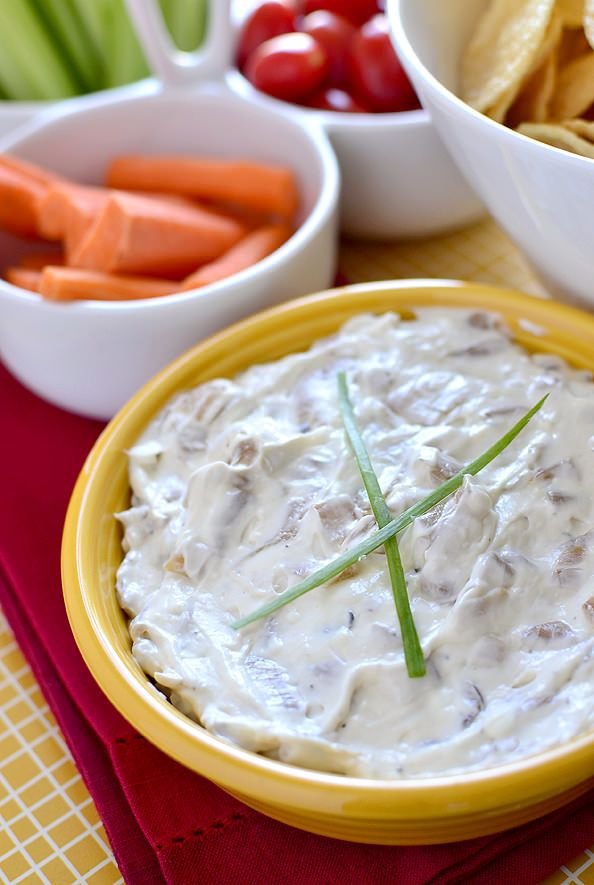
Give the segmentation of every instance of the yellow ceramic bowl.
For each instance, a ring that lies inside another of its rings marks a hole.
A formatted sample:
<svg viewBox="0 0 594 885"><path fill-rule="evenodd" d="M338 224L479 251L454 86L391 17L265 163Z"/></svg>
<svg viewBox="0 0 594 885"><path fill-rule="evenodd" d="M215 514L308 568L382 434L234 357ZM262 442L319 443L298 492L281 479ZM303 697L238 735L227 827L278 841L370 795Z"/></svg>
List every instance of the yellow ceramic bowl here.
<svg viewBox="0 0 594 885"><path fill-rule="evenodd" d="M113 513L128 506L126 450L172 394L217 376L231 376L253 363L270 360L309 346L317 338L332 332L351 315L363 311L412 311L420 305L463 306L497 310L506 318L517 339L528 347L557 353L578 366L594 368L594 317L565 306L488 286L434 281L405 281L348 287L289 303L246 320L199 344L155 377L116 416L98 440L81 473L69 507L63 540L63 583L70 622L81 651L96 680L115 706L142 734L168 754L262 812L297 827L343 839L388 844L436 843L473 837L514 826L549 812L586 790L594 780L594 733L520 762L466 775L412 780L369 780L332 775L292 767L235 747L211 735L176 710L153 688L132 657L126 623L114 596L115 573L121 559L120 534Z"/></svg>

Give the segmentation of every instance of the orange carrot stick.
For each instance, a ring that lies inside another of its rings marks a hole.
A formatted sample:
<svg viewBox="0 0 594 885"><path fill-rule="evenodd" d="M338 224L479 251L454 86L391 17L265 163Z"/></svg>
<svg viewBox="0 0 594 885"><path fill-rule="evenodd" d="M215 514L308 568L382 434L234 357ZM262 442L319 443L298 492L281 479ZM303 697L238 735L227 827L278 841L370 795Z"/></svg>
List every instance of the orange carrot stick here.
<svg viewBox="0 0 594 885"><path fill-rule="evenodd" d="M259 211L251 208L226 201L203 200L193 200L193 204L207 209L237 220L245 226L247 232L263 226L279 223L287 223L293 219L281 220L278 214L266 211ZM180 197L179 199L189 199Z"/></svg>
<svg viewBox="0 0 594 885"><path fill-rule="evenodd" d="M14 234L27 237L37 237L41 235L38 225L36 209L38 203L51 183L60 179L57 174L8 154L0 154L0 228Z"/></svg>
<svg viewBox="0 0 594 885"><path fill-rule="evenodd" d="M291 236L291 229L285 225L269 225L258 228L247 235L218 259L202 266L182 282L182 290L197 288L224 279L249 267L266 257L280 247Z"/></svg>
<svg viewBox="0 0 594 885"><path fill-rule="evenodd" d="M43 270L39 284L39 292L45 298L57 301L80 300L97 300L112 301L129 300L158 297L174 293L179 290L179 283L169 280L138 276L113 275L95 271L81 270L74 268L49 266Z"/></svg>
<svg viewBox="0 0 594 885"><path fill-rule="evenodd" d="M18 262L18 267L25 269L42 271L46 265L62 265L64 261L63 255L58 252L51 252L47 251L45 252L32 253L21 257Z"/></svg>
<svg viewBox="0 0 594 885"><path fill-rule="evenodd" d="M40 271L36 270L19 267L8 267L5 271L5 279L11 284L30 291L38 292L41 275Z"/></svg>
<svg viewBox="0 0 594 885"><path fill-rule="evenodd" d="M52 240L66 240L67 251L77 245L107 201L109 193L105 188L81 185L73 182L56 182L48 187L38 206L38 222L39 230L45 238Z"/></svg>
<svg viewBox="0 0 594 885"><path fill-rule="evenodd" d="M106 188L79 184L74 182L56 182L48 188L38 207L38 225L43 236L51 240L63 240L67 257L77 250L82 240L106 204L112 192ZM159 199L186 205L187 201L178 196L152 196L152 199Z"/></svg>
<svg viewBox="0 0 594 885"><path fill-rule="evenodd" d="M245 228L238 222L205 209L171 200L118 192L110 195L103 209L69 260L71 266L113 273L138 273L165 277L184 276L199 264L215 259L239 240L245 234Z"/></svg>
<svg viewBox="0 0 594 885"><path fill-rule="evenodd" d="M107 171L107 183L110 187L134 190L165 192L203 199L227 201L258 210L279 214L285 217L292 217L298 205L298 196L294 173L286 166L238 160L170 155L123 155L112 160Z"/></svg>
<svg viewBox="0 0 594 885"><path fill-rule="evenodd" d="M26 237L37 237L39 233L37 221L37 206L46 189L45 185L28 177L21 172L0 163L0 228L14 234Z"/></svg>
<svg viewBox="0 0 594 885"><path fill-rule="evenodd" d="M17 172L33 181L46 186L61 179L61 176L51 170L49 170L10 154L0 154L0 166L13 171Z"/></svg>

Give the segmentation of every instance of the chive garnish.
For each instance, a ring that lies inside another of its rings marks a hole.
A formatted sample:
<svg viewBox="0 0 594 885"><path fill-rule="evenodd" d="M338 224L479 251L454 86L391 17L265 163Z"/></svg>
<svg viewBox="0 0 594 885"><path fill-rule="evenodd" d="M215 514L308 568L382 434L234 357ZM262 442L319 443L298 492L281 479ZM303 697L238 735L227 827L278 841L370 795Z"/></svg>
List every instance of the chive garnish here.
<svg viewBox="0 0 594 885"><path fill-rule="evenodd" d="M394 601L401 631L404 655L408 674L411 678L424 676L426 671L424 658L410 606L405 577L396 536L392 536L385 541L384 546ZM338 383L340 411L347 436L355 457L369 500L376 521L380 529L392 521L392 515L388 507L356 420L352 404L349 397L345 372L338 372Z"/></svg>
<svg viewBox="0 0 594 885"><path fill-rule="evenodd" d="M236 621L231 626L235 629L240 629L260 619L268 616L308 592L322 585L338 575L347 568L353 565L382 545L389 539L407 527L416 519L430 510L457 490L461 485L466 475L476 475L507 448L540 409L548 397L548 393L521 417L517 423L484 452L437 488L422 500L409 508L370 536L311 574L307 578L275 597L275 599Z"/></svg>

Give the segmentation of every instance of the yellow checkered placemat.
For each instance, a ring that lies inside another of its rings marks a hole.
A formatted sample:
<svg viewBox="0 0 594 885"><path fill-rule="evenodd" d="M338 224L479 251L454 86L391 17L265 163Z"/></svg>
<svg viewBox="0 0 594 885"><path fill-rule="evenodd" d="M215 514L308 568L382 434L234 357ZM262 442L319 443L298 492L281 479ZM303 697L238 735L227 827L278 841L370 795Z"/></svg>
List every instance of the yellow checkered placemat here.
<svg viewBox="0 0 594 885"><path fill-rule="evenodd" d="M427 277L465 280L492 283L538 295L545 294L523 258L502 231L490 220L484 220L476 225L442 237L388 245L359 242L345 242L341 251L340 266L343 273L351 282L399 278L420 278Z"/></svg>
<svg viewBox="0 0 594 885"><path fill-rule="evenodd" d="M97 812L41 692L4 619L0 612L0 881L11 885L41 883L45 885L68 885L73 882L91 885L112 885L123 882L116 865Z"/></svg>
<svg viewBox="0 0 594 885"><path fill-rule="evenodd" d="M96 810L36 682L16 644L4 618L0 612L0 882L9 885L70 885L77 882L86 885L115 885L122 881ZM430 240L391 245L344 243L341 253L341 269L351 282L410 277L438 277L494 283L536 294L545 294L522 257L492 221L486 220L463 231ZM594 851L589 851L571 861L547 880L546 885L594 885Z"/></svg>

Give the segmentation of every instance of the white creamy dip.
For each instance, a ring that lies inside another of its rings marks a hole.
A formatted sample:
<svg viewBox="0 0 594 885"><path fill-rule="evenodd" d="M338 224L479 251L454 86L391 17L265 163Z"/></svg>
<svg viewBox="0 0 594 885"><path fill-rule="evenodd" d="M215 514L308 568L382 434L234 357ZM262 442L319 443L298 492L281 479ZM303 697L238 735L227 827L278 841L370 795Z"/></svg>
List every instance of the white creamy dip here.
<svg viewBox="0 0 594 885"><path fill-rule="evenodd" d="M120 603L129 615L134 657L177 707L217 735L243 747L297 765L358 776L385 777L445 774L500 764L564 742L594 726L594 383L551 355L531 355L513 343L495 318L475 311L425 309L411 322L392 315L358 317L308 351L250 369L233 380L214 380L176 397L162 410L129 453L132 507L121 515L126 553L116 580ZM427 662L427 676L409 679L382 548L327 585L314 590L267 618L237 632L230 625L376 530L338 409L337 371L345 370L357 419L391 510L398 515L487 448L547 391L551 397L513 444L476 477L467 477L459 491L398 536L414 616Z"/></svg>

